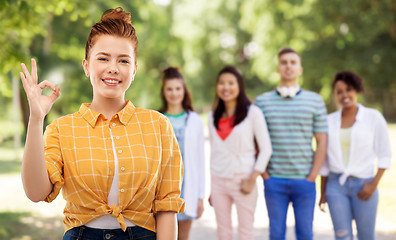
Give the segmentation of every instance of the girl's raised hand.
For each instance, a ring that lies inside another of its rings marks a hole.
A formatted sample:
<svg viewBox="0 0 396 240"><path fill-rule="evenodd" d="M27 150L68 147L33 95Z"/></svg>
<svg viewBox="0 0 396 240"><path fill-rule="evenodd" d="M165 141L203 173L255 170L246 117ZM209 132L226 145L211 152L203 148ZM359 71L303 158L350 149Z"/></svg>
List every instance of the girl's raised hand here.
<svg viewBox="0 0 396 240"><path fill-rule="evenodd" d="M32 59L31 62L32 65L31 74L29 72L25 64L21 62L21 66L24 73L20 72L20 75L23 85L25 91L29 102L30 114L30 119L43 120L48 113L54 103L60 95L60 87L56 86L52 83L46 80L43 81L38 84L37 67L35 59ZM42 91L47 87L51 88L53 92L50 96L42 95Z"/></svg>

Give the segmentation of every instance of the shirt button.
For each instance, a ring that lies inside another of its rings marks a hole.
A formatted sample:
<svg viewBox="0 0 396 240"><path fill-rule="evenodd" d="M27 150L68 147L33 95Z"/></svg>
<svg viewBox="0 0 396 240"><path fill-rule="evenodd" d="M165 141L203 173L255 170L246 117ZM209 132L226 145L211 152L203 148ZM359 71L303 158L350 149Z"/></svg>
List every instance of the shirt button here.
<svg viewBox="0 0 396 240"><path fill-rule="evenodd" d="M112 126L115 127L116 125L116 123L112 123Z"/></svg>
<svg viewBox="0 0 396 240"><path fill-rule="evenodd" d="M119 150L118 153L122 153L122 150Z"/></svg>
<svg viewBox="0 0 396 240"><path fill-rule="evenodd" d="M119 191L123 192L126 190L122 189Z"/></svg>
<svg viewBox="0 0 396 240"><path fill-rule="evenodd" d="M121 171L125 171L125 167L121 167Z"/></svg>
<svg viewBox="0 0 396 240"><path fill-rule="evenodd" d="M116 136L116 139L119 140L121 138L118 136Z"/></svg>

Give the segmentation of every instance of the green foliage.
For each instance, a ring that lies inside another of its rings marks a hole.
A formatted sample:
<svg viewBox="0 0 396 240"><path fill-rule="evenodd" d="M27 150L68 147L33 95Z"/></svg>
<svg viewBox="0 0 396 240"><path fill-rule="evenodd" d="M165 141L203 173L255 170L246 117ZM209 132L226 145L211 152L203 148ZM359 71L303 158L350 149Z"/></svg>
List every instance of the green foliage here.
<svg viewBox="0 0 396 240"><path fill-rule="evenodd" d="M15 240L19 239L42 240L57 239L61 239L63 235L63 230L61 226L61 219L57 218L49 218L34 216L29 212L0 212L0 239L4 239Z"/></svg>
<svg viewBox="0 0 396 240"><path fill-rule="evenodd" d="M396 100L394 96L395 89L396 71L392 63L396 61L396 57L393 53L396 49L396 5L392 0L378 1L361 0L355 1L342 1L308 0L292 1L288 0L268 1L253 0L251 1L244 1L242 26L252 33L254 39L265 49L267 53L262 53L252 61L253 71L265 81L273 83L277 83L278 76L269 73L276 67L276 51L283 46L291 46L301 53L304 70L304 75L301 82L303 87L319 92L328 103L330 112L335 109L331 102L331 83L336 72L343 70L351 70L362 76L365 80L366 91L365 96L365 103L382 111L389 120L396 120L395 104ZM264 69L254 68L258 66L263 66L267 63L268 68Z"/></svg>
<svg viewBox="0 0 396 240"><path fill-rule="evenodd" d="M180 67L192 92L196 108L200 111L207 111L213 102L217 73L225 64L234 64L244 73L248 95L253 99L259 94L275 87L279 80L276 70L278 49L284 46L291 46L301 53L304 70L304 75L300 82L303 87L321 93L332 111L330 85L335 72L346 69L354 71L364 77L366 86L365 103L382 110L388 119L396 120L395 95L396 70L393 66L396 56L396 6L392 0L373 1L367 0L330 1L320 0L280 0L276 1L262 0L220 0L126 1L30 0L0 1L0 45L3 49L0 58L0 101L11 101L11 76L18 76L20 62L29 62L30 57L38 58L40 80L48 79L61 85L62 97L54 106L48 117L50 121L59 116L76 111L82 102L90 102L92 94L90 84L81 67L85 44L90 28L100 17L104 10L120 6L132 13L132 19L139 38L138 61L138 71L133 84L127 95L137 106L157 109L160 105L159 90L161 70L170 65Z"/></svg>
<svg viewBox="0 0 396 240"><path fill-rule="evenodd" d="M329 88L332 78L337 71L344 70L351 70L362 76L365 80L366 91L365 95L367 104L378 107L390 119L396 120L396 114L394 107L395 98L393 97L395 89L396 71L392 64L396 59L393 53L396 49L396 5L390 1L333 1L329 3L322 0L316 2L313 6L316 14L310 17L305 15L304 20L316 37L303 52L305 67L310 71L304 76L308 86L319 91L324 88ZM329 95L324 97L329 99Z"/></svg>

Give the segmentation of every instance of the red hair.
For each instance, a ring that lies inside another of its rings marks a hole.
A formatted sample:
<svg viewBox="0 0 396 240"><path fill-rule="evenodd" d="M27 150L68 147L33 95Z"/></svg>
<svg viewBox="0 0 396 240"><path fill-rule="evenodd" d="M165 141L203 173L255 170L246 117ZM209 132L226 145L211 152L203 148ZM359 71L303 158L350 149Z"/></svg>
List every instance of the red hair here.
<svg viewBox="0 0 396 240"><path fill-rule="evenodd" d="M99 22L92 26L86 45L85 52L85 59L89 60L88 59L90 51L96 40L98 36L103 35L112 35L125 38L131 40L134 50L134 57L136 62L137 57L137 53L138 41L135 30L131 22L131 14L126 12L120 7L114 9L110 9L104 12Z"/></svg>

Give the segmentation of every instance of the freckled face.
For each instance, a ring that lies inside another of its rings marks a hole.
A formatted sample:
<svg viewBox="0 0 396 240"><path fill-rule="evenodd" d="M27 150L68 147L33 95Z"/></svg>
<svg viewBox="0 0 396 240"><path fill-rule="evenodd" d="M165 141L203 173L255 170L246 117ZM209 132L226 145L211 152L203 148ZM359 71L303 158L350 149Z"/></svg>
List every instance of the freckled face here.
<svg viewBox="0 0 396 240"><path fill-rule="evenodd" d="M134 59L134 50L132 42L125 38L108 35L102 35L97 37L95 43L91 49L89 54L89 58L83 60L83 67L86 74L90 79L93 89L94 97L115 98L124 98L126 90L129 88L134 78L137 68L136 63L136 59Z"/></svg>

